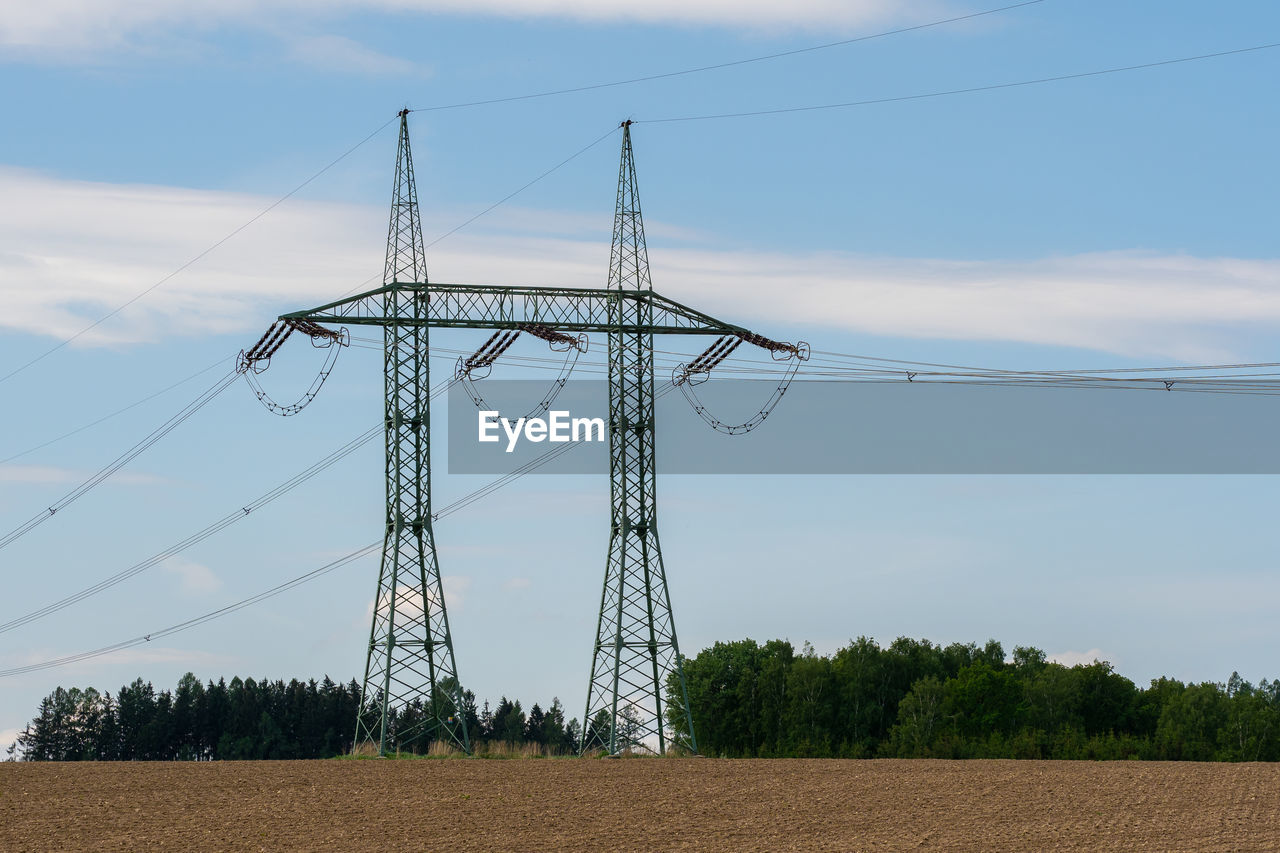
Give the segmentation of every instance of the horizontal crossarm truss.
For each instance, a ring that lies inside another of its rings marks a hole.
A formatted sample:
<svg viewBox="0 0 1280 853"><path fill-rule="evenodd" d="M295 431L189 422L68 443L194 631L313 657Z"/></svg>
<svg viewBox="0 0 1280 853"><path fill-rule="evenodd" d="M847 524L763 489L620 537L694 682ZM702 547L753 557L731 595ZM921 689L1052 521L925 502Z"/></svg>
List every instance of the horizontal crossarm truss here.
<svg viewBox="0 0 1280 853"><path fill-rule="evenodd" d="M617 289L590 289L415 283L396 283L309 310L282 315L281 319L352 325L414 324L440 328L517 329L528 324L539 324L563 332L608 332L618 329L618 316L640 316L653 318L645 330L654 334L751 334L745 329L719 320L649 291L621 291ZM412 294L427 307L418 320L387 317L384 307L390 291ZM618 311L620 300L641 303L626 311Z"/></svg>

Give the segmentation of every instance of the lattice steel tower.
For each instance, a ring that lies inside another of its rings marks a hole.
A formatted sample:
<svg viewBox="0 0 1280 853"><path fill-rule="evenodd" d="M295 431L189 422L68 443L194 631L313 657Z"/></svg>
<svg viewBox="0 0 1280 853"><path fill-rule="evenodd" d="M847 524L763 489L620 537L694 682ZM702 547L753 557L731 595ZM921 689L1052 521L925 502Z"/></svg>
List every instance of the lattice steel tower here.
<svg viewBox="0 0 1280 853"><path fill-rule="evenodd" d="M705 375L741 343L748 342L789 358L801 358L801 348L767 339L661 296L652 291L628 121L622 124L622 152L608 282L604 289L428 283L409 145L406 112L402 112L384 285L313 309L282 315L280 321L298 329L324 324L384 326L385 351L387 491L386 540L367 657L365 691L375 702L361 710L355 742L377 742L380 753L425 737L443 739L470 750L432 529L429 436L428 327L498 330L505 333L496 351L492 339L467 363L491 362L523 331L550 342L573 343L572 334L605 334L609 343L611 519L610 540L583 727L583 750L650 749L664 753L674 746L697 751L656 526L653 335L658 334L720 336L706 351L684 367L682 376ZM677 707L666 707L669 687Z"/></svg>
<svg viewBox="0 0 1280 853"><path fill-rule="evenodd" d="M667 741L663 696L668 678L675 678L679 706L675 711L689 736L684 746L696 753L696 742L658 536L656 510L656 491L653 332L653 306L649 300L616 299L611 304L610 319L615 328L608 333L611 515L609 547L584 718L584 751L603 746L611 753L657 740L657 752L666 753ZM608 283L610 290L652 292L630 132L630 120L623 123L623 137Z"/></svg>
<svg viewBox="0 0 1280 853"><path fill-rule="evenodd" d="M367 654L363 696L374 696L378 705L376 717L363 707L357 721L356 744L374 740L383 754L392 744L400 749L423 737L443 737L469 752L469 744L432 525L431 509L429 343L425 294L396 286L403 283L424 283L428 281L405 109L401 112L396 171L384 272L383 310L385 387L386 503L385 540Z"/></svg>

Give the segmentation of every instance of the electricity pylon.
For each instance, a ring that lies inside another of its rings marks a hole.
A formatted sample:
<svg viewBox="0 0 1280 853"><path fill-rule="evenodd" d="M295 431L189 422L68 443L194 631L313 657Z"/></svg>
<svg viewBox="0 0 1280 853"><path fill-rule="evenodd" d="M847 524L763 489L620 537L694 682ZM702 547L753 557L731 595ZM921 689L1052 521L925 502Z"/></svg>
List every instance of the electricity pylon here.
<svg viewBox="0 0 1280 853"><path fill-rule="evenodd" d="M635 747L666 753L672 746L697 751L656 526L653 345L654 334L715 335L745 341L783 354L799 351L660 296L652 290L628 121L622 124L622 151L608 287L596 289L428 283L404 110L401 115L396 181L383 286L313 309L281 315L283 321L384 326L387 451L387 537L372 627L365 688L378 698L378 721L360 715L356 741L376 740L384 752L393 733L397 745L425 735L444 736L468 750L469 744L431 526L430 497L428 327L477 329L606 334L609 342L611 520L610 541L584 722L583 749L618 753ZM718 341L693 363L707 368L728 352L727 342ZM391 729L416 702L415 727L405 732ZM666 708L664 689L675 686L676 709ZM667 729L682 730L681 742L674 745Z"/></svg>
<svg viewBox="0 0 1280 853"><path fill-rule="evenodd" d="M382 755L392 740L398 749L426 736L440 735L469 752L469 743L432 526L430 452L429 326L420 322L426 312L417 292L398 287L401 282L427 282L427 273L405 109L401 114L396 170L381 299L384 335L386 488L385 541L372 619L362 697L376 696L379 708L375 721L364 706L357 715L356 744L375 740ZM407 724L388 731L392 718L406 712L414 702L422 702Z"/></svg>
<svg viewBox="0 0 1280 853"><path fill-rule="evenodd" d="M608 363L611 513L609 546L584 716L583 750L606 748L611 755L656 738L659 753L666 753L666 725L663 710L663 694L668 678L674 676L678 688L679 714L688 740L683 746L696 753L696 740L659 542L656 513L656 488L653 335L653 305L650 301L616 299L610 310L614 328L608 334ZM651 293L652 287L630 133L630 120L623 123L623 140L607 287L622 292Z"/></svg>

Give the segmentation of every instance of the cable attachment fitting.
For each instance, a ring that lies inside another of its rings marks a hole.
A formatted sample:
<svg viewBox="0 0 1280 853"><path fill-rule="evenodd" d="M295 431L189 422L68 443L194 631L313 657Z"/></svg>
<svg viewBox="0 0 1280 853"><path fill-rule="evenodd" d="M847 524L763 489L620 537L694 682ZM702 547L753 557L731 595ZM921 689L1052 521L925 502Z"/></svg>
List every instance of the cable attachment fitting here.
<svg viewBox="0 0 1280 853"><path fill-rule="evenodd" d="M678 386L687 383L691 385L700 384L708 379L710 371L727 358L744 342L768 350L775 361L786 361L794 359L798 362L807 361L810 355L808 344L801 342L794 344L776 341L751 332L745 331L720 337L701 354L688 364L678 366L673 374L673 383Z"/></svg>
<svg viewBox="0 0 1280 853"><path fill-rule="evenodd" d="M810 346L804 342L794 344L778 342L747 331L720 338L689 364L677 366L673 372L672 383L679 388L694 412L716 431L732 435L746 433L763 423L785 394L803 362L810 358ZM782 378L766 401L752 417L740 424L727 424L711 415L692 388L706 381L711 370L722 362L743 342L754 344L770 351L775 360L791 362Z"/></svg>
<svg viewBox="0 0 1280 853"><path fill-rule="evenodd" d="M275 321L251 348L240 352L236 371L243 374L260 402L271 412L283 416L290 416L299 412L313 400L332 371L339 351L350 344L350 333L346 327L334 331L307 319L290 318ZM306 393L294 403L289 405L278 404L265 392L256 377L270 367L270 360L295 330L306 334L314 347L330 350L319 373Z"/></svg>
<svg viewBox="0 0 1280 853"><path fill-rule="evenodd" d="M516 328L548 342L551 349L558 352L566 352L571 348L575 349L582 353L587 352L587 338L586 334L580 334L576 337L557 331L547 326L539 324L521 324Z"/></svg>
<svg viewBox="0 0 1280 853"><path fill-rule="evenodd" d="M487 377L493 364L514 342L520 334L520 330L500 330L493 333L477 351L465 358L459 358L455 373L458 379L473 379ZM481 371L480 375L475 375Z"/></svg>
<svg viewBox="0 0 1280 853"><path fill-rule="evenodd" d="M474 383L489 376L493 364L511 345L522 331L546 341L553 351L567 353L556 378L540 402L525 415L525 419L539 416L547 412L556 398L566 385L580 354L587 352L589 340L585 334L580 334L576 337L560 332L542 324L520 324L515 329L495 332L472 356L458 359L455 369L455 381L459 381L480 411L492 411Z"/></svg>
<svg viewBox="0 0 1280 853"><path fill-rule="evenodd" d="M285 319L275 321L255 344L247 350L242 350L238 357L237 372L244 373L251 371L258 375L269 367L271 357L275 354L295 330L310 336L313 347L328 348L337 342L340 346L348 346L350 342L349 331L344 327L338 330L331 330L309 320L301 319Z"/></svg>
<svg viewBox="0 0 1280 853"><path fill-rule="evenodd" d="M775 360L783 361L792 358L798 358L803 361L809 359L809 346L803 342L795 344L776 341L751 332L741 332L737 334L741 340L769 351Z"/></svg>
<svg viewBox="0 0 1280 853"><path fill-rule="evenodd" d="M741 337L729 335L720 337L702 353L687 365L679 367L672 380L677 386L687 382L691 384L700 384L708 379L711 370L718 365L741 345L743 341Z"/></svg>

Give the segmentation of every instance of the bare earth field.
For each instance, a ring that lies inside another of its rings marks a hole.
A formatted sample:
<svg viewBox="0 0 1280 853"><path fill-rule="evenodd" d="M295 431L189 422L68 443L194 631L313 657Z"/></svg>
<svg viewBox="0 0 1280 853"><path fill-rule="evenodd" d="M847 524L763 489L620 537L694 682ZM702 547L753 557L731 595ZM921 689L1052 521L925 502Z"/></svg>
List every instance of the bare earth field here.
<svg viewBox="0 0 1280 853"><path fill-rule="evenodd" d="M1280 849L1280 765L1149 763L643 759L608 761L571 759L162 763L0 764L0 849L7 850L524 850L974 850L997 851L1074 850L1210 851Z"/></svg>

